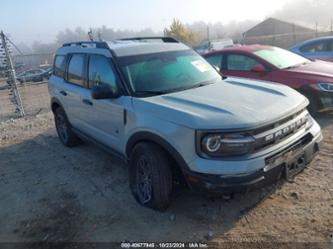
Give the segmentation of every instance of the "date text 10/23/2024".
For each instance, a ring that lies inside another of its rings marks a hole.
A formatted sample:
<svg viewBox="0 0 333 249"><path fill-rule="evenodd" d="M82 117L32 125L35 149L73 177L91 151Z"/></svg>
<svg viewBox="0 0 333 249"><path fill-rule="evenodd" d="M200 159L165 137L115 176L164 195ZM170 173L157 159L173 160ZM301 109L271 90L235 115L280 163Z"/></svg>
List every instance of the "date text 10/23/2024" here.
<svg viewBox="0 0 333 249"><path fill-rule="evenodd" d="M182 243L184 242L160 242L156 243L152 242L122 242L121 244L121 248L208 248L208 246L206 243L194 242Z"/></svg>

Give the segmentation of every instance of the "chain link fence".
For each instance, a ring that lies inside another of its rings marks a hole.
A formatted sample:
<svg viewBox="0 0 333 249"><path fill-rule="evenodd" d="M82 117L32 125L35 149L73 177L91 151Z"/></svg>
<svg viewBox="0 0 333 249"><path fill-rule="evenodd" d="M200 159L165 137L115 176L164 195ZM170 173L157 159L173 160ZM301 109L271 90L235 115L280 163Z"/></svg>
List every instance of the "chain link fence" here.
<svg viewBox="0 0 333 249"><path fill-rule="evenodd" d="M30 54L26 55L20 54L12 55L10 58L3 53L2 56L3 64L0 68L0 122L14 118L18 118L25 114L27 116L35 115L41 112L49 111L50 100L47 87L47 81L52 71L53 53L48 53ZM2 51L6 48L3 44L8 45L5 37L2 32L3 37L1 45ZM14 75L16 75L16 88L13 78L12 70L15 71ZM18 103L18 98L22 104L22 109Z"/></svg>

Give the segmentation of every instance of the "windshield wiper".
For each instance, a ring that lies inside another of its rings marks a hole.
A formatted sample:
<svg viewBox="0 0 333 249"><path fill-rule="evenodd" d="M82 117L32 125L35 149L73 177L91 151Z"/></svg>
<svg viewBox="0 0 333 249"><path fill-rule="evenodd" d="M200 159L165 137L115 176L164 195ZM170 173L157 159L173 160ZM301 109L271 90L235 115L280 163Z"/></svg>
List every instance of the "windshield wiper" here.
<svg viewBox="0 0 333 249"><path fill-rule="evenodd" d="M171 91L163 90L144 90L142 91L135 91L135 94L146 95L157 95L166 94L170 92Z"/></svg>
<svg viewBox="0 0 333 249"><path fill-rule="evenodd" d="M184 88L183 90L191 89L196 88L202 87L207 85L214 84L215 82L215 80L210 80L208 81L200 82L194 85Z"/></svg>

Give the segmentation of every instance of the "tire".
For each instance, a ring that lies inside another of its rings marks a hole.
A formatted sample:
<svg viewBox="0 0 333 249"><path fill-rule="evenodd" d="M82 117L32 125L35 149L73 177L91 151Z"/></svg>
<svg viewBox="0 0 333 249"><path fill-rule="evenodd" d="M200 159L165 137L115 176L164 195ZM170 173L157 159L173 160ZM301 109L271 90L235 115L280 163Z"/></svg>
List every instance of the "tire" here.
<svg viewBox="0 0 333 249"><path fill-rule="evenodd" d="M60 107L58 107L54 112L55 125L56 127L57 133L59 138L62 143L63 144L68 147L73 147L77 145L82 143L82 142L76 134L71 130L71 126L68 120L64 110Z"/></svg>
<svg viewBox="0 0 333 249"><path fill-rule="evenodd" d="M318 111L320 108L318 101L316 97L310 96L310 94L304 94L308 99L310 103L309 104L307 108L310 114L315 117L316 116L318 115Z"/></svg>
<svg viewBox="0 0 333 249"><path fill-rule="evenodd" d="M165 151L162 150L157 144L143 142L136 145L131 152L129 163L129 174L131 191L138 203L146 207L162 211L163 210L167 209L171 202L172 182L172 174L170 165L170 161Z"/></svg>

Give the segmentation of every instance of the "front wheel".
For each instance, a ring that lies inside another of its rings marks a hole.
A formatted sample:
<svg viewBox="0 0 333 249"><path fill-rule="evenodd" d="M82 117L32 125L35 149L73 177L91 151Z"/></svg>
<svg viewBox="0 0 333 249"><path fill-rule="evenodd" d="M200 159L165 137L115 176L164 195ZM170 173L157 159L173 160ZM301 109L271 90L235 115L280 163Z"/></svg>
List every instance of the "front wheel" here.
<svg viewBox="0 0 333 249"><path fill-rule="evenodd" d="M145 143L138 143L131 152L129 164L130 188L135 198L141 205L158 210L165 210L170 205L170 201L172 189L172 177L170 161L165 151L164 151L156 144L143 142Z"/></svg>
<svg viewBox="0 0 333 249"><path fill-rule="evenodd" d="M310 94L303 94L308 98L309 102L310 102L308 107L307 108L309 112L312 116L314 116L318 115L318 112L320 108L319 101L315 96L311 96Z"/></svg>

